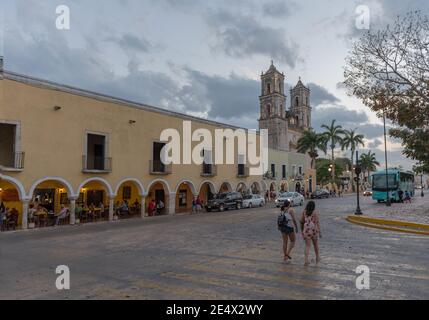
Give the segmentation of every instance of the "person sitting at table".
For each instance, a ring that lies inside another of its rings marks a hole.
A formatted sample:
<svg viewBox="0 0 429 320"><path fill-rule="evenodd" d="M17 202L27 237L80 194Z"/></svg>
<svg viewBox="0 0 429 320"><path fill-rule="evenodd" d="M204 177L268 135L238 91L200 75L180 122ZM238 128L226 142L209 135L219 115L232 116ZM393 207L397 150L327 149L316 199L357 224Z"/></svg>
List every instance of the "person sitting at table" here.
<svg viewBox="0 0 429 320"><path fill-rule="evenodd" d="M160 215L162 214L162 210L166 207L165 206L162 200L159 200L157 204L157 214Z"/></svg>
<svg viewBox="0 0 429 320"><path fill-rule="evenodd" d="M81 219L81 215L82 215L83 208L81 204L77 204L75 208L75 214L76 218Z"/></svg>
<svg viewBox="0 0 429 320"><path fill-rule="evenodd" d="M129 212L129 208L128 204L126 200L125 200L121 203L119 213L122 214L128 214Z"/></svg>
<svg viewBox="0 0 429 320"><path fill-rule="evenodd" d="M134 207L135 213L139 213L141 210L141 206L138 200L136 199L133 205Z"/></svg>
<svg viewBox="0 0 429 320"><path fill-rule="evenodd" d="M69 215L69 210L65 205L61 205L61 210L59 214L57 215L56 216L56 220L54 226L58 226L59 222L64 219Z"/></svg>
<svg viewBox="0 0 429 320"><path fill-rule="evenodd" d="M7 229L9 230L10 227L13 227L14 231L15 230L18 223L19 212L18 211L16 208L11 208L13 209L6 208L6 213L7 217L6 222Z"/></svg>
<svg viewBox="0 0 429 320"><path fill-rule="evenodd" d="M35 206L33 205L35 204L30 204L29 207L28 216L28 220L30 223L34 223L35 213L36 215L37 210Z"/></svg>

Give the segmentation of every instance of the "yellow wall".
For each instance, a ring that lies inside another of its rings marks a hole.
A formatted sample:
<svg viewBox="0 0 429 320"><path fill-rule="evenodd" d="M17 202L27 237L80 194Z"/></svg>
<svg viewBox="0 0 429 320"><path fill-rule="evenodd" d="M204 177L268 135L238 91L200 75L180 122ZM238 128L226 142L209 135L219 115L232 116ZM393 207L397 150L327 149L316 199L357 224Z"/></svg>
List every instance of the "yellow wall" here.
<svg viewBox="0 0 429 320"><path fill-rule="evenodd" d="M25 153L25 169L21 172L1 172L6 175L17 179L23 184L27 193L35 181L46 176L60 177L68 181L77 194L80 183L91 177L100 177L106 180L114 191L123 178L131 177L140 180L146 189L153 180L161 178L167 182L172 193L177 188L177 184L185 178L193 182L195 188L199 188L200 184L207 179L200 176L201 167L194 165L173 165L173 174L160 177L149 174L149 165L152 155L152 144L160 138L161 131L167 128L175 128L182 132L183 120L189 120L182 117L132 107L119 103L108 102L78 95L22 83L13 80L5 79L0 81L3 93L0 110L0 120L19 121L21 125L22 149ZM111 173L101 174L82 173L82 158L85 147L84 141L87 131L103 133L108 135L108 156L113 158L113 169ZM225 181L230 181L234 190L238 182L236 165L219 165L217 172L217 176L209 179L218 187ZM192 121L193 129L204 128L210 130L214 134L214 129L222 128L214 124L198 121ZM54 112L54 106L61 106L61 110ZM259 177L250 177L255 181ZM130 124L131 119L136 124Z"/></svg>

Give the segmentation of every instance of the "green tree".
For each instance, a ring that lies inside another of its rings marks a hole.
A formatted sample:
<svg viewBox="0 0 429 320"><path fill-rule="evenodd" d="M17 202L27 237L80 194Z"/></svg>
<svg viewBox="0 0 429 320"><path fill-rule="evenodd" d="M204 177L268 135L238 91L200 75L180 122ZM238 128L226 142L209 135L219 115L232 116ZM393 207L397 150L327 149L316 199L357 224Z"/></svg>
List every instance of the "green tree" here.
<svg viewBox="0 0 429 320"><path fill-rule="evenodd" d="M429 112L429 18L419 12L412 12L398 18L393 25L389 25L379 30L373 29L363 35L354 45L352 50L346 59L345 76L344 83L348 89L350 95L354 95L361 99L363 103L377 113L380 118L384 114L397 127L389 131L391 136L402 139L404 149L403 153L408 157L429 165Z"/></svg>
<svg viewBox="0 0 429 320"><path fill-rule="evenodd" d="M347 149L351 151L351 160L352 166L354 162L354 158L356 150L359 145L365 146L363 141L364 137L362 134L356 134L356 129L354 130L344 130L344 136L342 140L342 146L341 144L342 150L343 150ZM354 192L355 190L354 175L354 169L353 171L351 167L351 174L352 188Z"/></svg>
<svg viewBox="0 0 429 320"><path fill-rule="evenodd" d="M327 146L326 141L323 135L317 133L313 129L305 130L302 136L298 141L297 152L305 154L307 152L311 159L311 168L314 169L315 162L319 155L318 150L323 151L326 155L327 151Z"/></svg>
<svg viewBox="0 0 429 320"><path fill-rule="evenodd" d="M328 170L332 164L331 160L322 158L318 158L320 159L316 159L316 170L317 180L319 184L323 185L332 182L332 172ZM342 166L342 162L336 160L335 163L335 170L334 172L335 178L334 178L336 182L339 180L340 174L344 171L344 167Z"/></svg>
<svg viewBox="0 0 429 320"><path fill-rule="evenodd" d="M362 154L360 158L360 162L362 167L362 171L367 173L368 182L370 173L376 171L378 165L379 167L380 165L381 164L377 161L376 156L372 151L368 151L367 153Z"/></svg>
<svg viewBox="0 0 429 320"><path fill-rule="evenodd" d="M325 130L322 134L331 151L331 157L332 163L330 164L335 164L335 148L337 144L342 144L342 140L344 133L344 131L341 125L336 125L336 120L332 120L331 124L329 125L325 125L327 124L322 125L322 129L326 129ZM332 172L332 177L335 178L335 174L336 170L334 165Z"/></svg>

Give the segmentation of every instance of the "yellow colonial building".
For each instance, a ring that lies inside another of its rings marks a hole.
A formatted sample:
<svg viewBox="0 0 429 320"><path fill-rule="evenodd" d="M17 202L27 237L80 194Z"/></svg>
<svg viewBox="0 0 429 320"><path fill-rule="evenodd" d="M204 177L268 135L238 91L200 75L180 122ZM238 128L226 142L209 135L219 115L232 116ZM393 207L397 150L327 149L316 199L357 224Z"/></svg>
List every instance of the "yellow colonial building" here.
<svg viewBox="0 0 429 320"><path fill-rule="evenodd" d="M270 176L249 176L249 167L246 163L218 165L206 163L200 164L179 164L165 165L161 160L160 153L166 142L160 141L161 132L167 128L172 128L183 134L183 121L191 121L193 130L205 129L212 133L217 129L238 129L231 126L170 111L26 76L3 70L1 60L0 73L0 202L9 209L16 209L19 215L18 225L24 229L34 226L32 207L34 203L41 205L49 212L59 212L63 204L70 209L69 223L121 218L119 207L125 200L133 214L145 218L153 213L148 209L151 202L162 203L159 214L172 214L190 211L193 198L199 196L203 203L209 200L214 194L225 191L239 191L265 194L271 187L280 188ZM302 161L302 176L309 169L304 154L295 161ZM91 217L83 215L76 216L76 212L92 211ZM279 162L286 164L290 150L284 150L285 157ZM238 152L236 147L234 157L238 159Z"/></svg>

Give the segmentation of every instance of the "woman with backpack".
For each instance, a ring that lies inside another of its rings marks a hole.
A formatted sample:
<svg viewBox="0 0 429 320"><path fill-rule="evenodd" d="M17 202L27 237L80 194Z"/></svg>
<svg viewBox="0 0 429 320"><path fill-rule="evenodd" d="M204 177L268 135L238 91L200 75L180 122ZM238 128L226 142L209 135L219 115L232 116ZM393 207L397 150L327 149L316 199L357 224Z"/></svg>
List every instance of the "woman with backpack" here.
<svg viewBox="0 0 429 320"><path fill-rule="evenodd" d="M287 199L281 209L281 213L278 219L278 227L282 234L283 241L283 245L284 259L286 261L292 259L290 255L295 245L296 239L295 233L298 229L297 223L295 218L295 214L294 210L290 207L290 203ZM288 246L289 239L291 244Z"/></svg>
<svg viewBox="0 0 429 320"><path fill-rule="evenodd" d="M316 256L316 263L320 263L320 259L318 243L318 237L322 238L321 230L320 229L319 214L315 210L315 201L310 201L303 212L300 223L301 223L302 236L305 241L305 266L309 266L309 253L312 242Z"/></svg>

